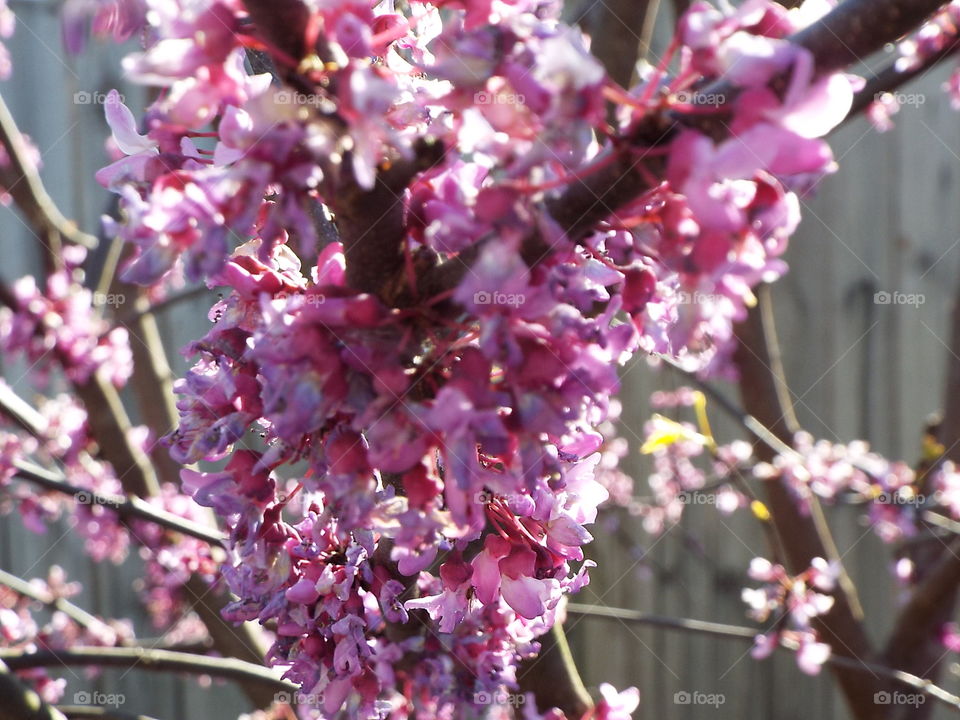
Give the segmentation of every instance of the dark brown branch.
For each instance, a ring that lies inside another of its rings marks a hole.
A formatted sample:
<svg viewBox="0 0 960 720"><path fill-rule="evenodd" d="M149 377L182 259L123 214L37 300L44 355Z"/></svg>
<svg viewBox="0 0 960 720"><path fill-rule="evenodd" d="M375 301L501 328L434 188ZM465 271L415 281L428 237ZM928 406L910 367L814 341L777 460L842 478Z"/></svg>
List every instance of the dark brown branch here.
<svg viewBox="0 0 960 720"><path fill-rule="evenodd" d="M255 33L265 44L265 53L254 61L257 67L265 67L267 58L271 61L274 77L303 93L310 94L321 90L305 77L315 66L333 61L333 57L326 43L324 32L318 33L315 47L307 47L307 33L310 15L310 5L302 0L242 0L254 27ZM321 87L335 96L336 93L335 79L327 77Z"/></svg>
<svg viewBox="0 0 960 720"><path fill-rule="evenodd" d="M16 650L0 649L0 660L13 671L42 667L62 667L79 666L116 667L161 672L174 672L198 675L202 674L257 685L273 692L298 690L298 686L288 681L281 680L274 672L262 666L232 658L200 656L195 654L135 647L128 648L75 646L69 649L26 653Z"/></svg>
<svg viewBox="0 0 960 720"><path fill-rule="evenodd" d="M130 385L136 398L141 420L150 430L154 438L161 438L175 429L179 422L175 401L173 373L169 365L157 322L145 292L140 288L118 279L111 291L116 296L131 300L137 316L130 323L116 322L128 330L134 363ZM178 486L180 466L175 462L164 445L158 442L149 450L149 457L158 481Z"/></svg>
<svg viewBox="0 0 960 720"><path fill-rule="evenodd" d="M354 289L378 295L400 274L404 262L402 244L405 233L403 192L417 174L439 163L443 159L444 149L441 143L421 139L415 147L415 156L410 160L401 160L380 168L373 189L367 190L358 185L351 170L349 160L344 163L344 182L330 202L335 215L335 222L344 247L347 284Z"/></svg>
<svg viewBox="0 0 960 720"><path fill-rule="evenodd" d="M696 117L686 117L677 113L665 118L648 120L633 132L628 143L611 151L619 156L617 160L584 180L573 184L556 200L548 205L550 213L567 232L571 240L577 241L594 229L597 223L636 198L649 188L648 177L662 177L657 160L643 157L641 147L655 146L666 141L680 124L692 124L710 136L721 138L729 133L726 112ZM847 0L819 20L789 38L793 43L812 51L818 75L840 70L872 54L916 28L944 3L940 0ZM738 91L722 79L703 91L726 97L728 106Z"/></svg>
<svg viewBox="0 0 960 720"><path fill-rule="evenodd" d="M521 691L534 693L539 711L544 712L555 706L561 709L568 718L580 718L593 707L593 703L578 673L561 624L557 622L549 632L539 638L541 649L538 656L522 662L517 670L517 678Z"/></svg>
<svg viewBox="0 0 960 720"><path fill-rule="evenodd" d="M43 702L36 692L20 683L14 675L10 673L6 665L0 660L0 720L66 720L65 716L59 711Z"/></svg>
<svg viewBox="0 0 960 720"><path fill-rule="evenodd" d="M942 0L846 0L825 16L791 37L792 41L809 50L814 55L817 71L821 74L839 70L863 60L889 43L897 40L918 27L931 15L947 3Z"/></svg>
<svg viewBox="0 0 960 720"><path fill-rule="evenodd" d="M675 17L678 19L689 9L692 3L692 0L672 0L672 3Z"/></svg>
<svg viewBox="0 0 960 720"><path fill-rule="evenodd" d="M116 476L130 493L144 498L159 493L159 484L150 458L136 444L131 436L132 423L123 405L117 390L108 380L98 373L94 373L88 380L82 383L74 383L74 390L87 411L87 418L92 437L96 439L101 457L112 465Z"/></svg>
<svg viewBox="0 0 960 720"><path fill-rule="evenodd" d="M943 416L938 429L938 440L946 448L944 458L960 465L960 287L955 294L951 320L951 340L946 359L947 366L946 379L944 390L944 409Z"/></svg>
<svg viewBox="0 0 960 720"><path fill-rule="evenodd" d="M304 58L307 53L305 37L310 11L306 3L299 0L244 0L244 4L259 35L272 46L269 50L280 50L293 60L298 62ZM285 68L281 74L285 75L292 69L283 63L275 63L279 67Z"/></svg>
<svg viewBox="0 0 960 720"><path fill-rule="evenodd" d="M263 635L259 627L247 622L237 625L227 622L222 615L223 610L232 601L229 593L221 586L211 588L208 583L201 575L193 574L183 587L188 602L203 622L214 644L215 649L223 655L238 659L252 665L262 665L268 649ZM243 689L252 702L261 708L268 707L273 699L268 687L261 685L244 685Z"/></svg>
<svg viewBox="0 0 960 720"><path fill-rule="evenodd" d="M960 39L956 39L941 51L926 58L915 67L904 70L898 70L896 61L878 72L874 77L870 78L862 89L856 95L850 111L845 119L844 123L848 122L863 112L883 94L893 92L914 79L923 76L934 66L957 53L960 48Z"/></svg>
<svg viewBox="0 0 960 720"><path fill-rule="evenodd" d="M960 540L956 540L944 550L938 563L926 573L925 580L915 587L908 602L899 613L895 627L888 642L884 655L887 661L900 667L908 667L907 663L916 653L916 646L926 644L943 622L941 609L945 604L952 607L960 580ZM942 648L935 654L942 655Z"/></svg>

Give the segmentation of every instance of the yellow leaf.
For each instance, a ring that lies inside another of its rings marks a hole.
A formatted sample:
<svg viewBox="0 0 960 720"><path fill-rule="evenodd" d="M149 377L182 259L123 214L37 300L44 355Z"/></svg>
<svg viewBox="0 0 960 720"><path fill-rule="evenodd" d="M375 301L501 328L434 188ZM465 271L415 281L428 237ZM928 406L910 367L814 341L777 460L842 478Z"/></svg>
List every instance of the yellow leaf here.
<svg viewBox="0 0 960 720"><path fill-rule="evenodd" d="M703 437L677 422L656 413L652 418L658 424L654 431L650 434L640 450L641 454L650 454L655 451L673 444L681 440L695 439L703 441Z"/></svg>
<svg viewBox="0 0 960 720"><path fill-rule="evenodd" d="M753 500L750 505L750 508L755 517L764 522L770 521L771 516L767 508L764 503L758 500Z"/></svg>

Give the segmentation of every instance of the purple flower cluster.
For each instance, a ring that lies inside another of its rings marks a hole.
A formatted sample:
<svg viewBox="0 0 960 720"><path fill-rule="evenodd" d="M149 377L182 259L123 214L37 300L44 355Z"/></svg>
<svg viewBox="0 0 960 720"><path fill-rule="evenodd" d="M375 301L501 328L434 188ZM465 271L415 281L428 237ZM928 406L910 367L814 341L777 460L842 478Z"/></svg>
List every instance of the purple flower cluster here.
<svg viewBox="0 0 960 720"><path fill-rule="evenodd" d="M821 558L814 558L808 571L792 577L779 565L762 558L755 558L751 563L749 573L751 579L765 583L761 588L743 589L742 598L749 607L751 617L762 623L769 622L773 629L757 636L752 654L757 659L767 657L783 639L792 640L797 645L797 664L803 672L813 675L818 674L822 665L830 657L830 646L817 640L817 633L811 626L811 619L829 612L835 600L829 593L834 589L839 566L829 564Z"/></svg>
<svg viewBox="0 0 960 720"><path fill-rule="evenodd" d="M405 3L338 0L310 8L306 58L291 58L268 37L253 38L243 5L235 0L146 0L146 46L125 62L129 76L164 89L140 126L115 93L105 106L118 155L98 179L120 195L124 221L111 229L138 249L126 277L154 287L179 270L228 291L211 311L212 329L185 351L198 362L176 386L181 425L167 440L179 463L225 462L220 471L183 470L183 489L226 521L233 562L223 573L238 598L228 616L277 626L270 659L314 697L304 710L371 718L457 714L484 694L516 690L516 662L536 651L536 638L555 622L562 596L588 583L583 547L610 486L627 503L630 484L611 469L624 448L611 434L618 366L638 350L669 352L697 367L724 372L734 323L753 301L752 286L783 274L782 253L799 217L797 195L834 164L822 136L847 114L855 83L840 73L815 78L810 55L784 38L816 17L759 0L723 14L700 2L685 16L670 55L679 59L672 79L663 65L631 89L614 88L577 31L559 22L559 3L540 0ZM611 162L611 132L629 137L658 114L691 117L724 112L733 137L715 141L691 122L656 149L664 173L643 196L574 245L544 208L565 187ZM348 199L372 189L395 166L416 162L423 137L445 149L441 159L416 172L394 198L401 212L405 304L351 288L341 243L320 240L318 215L349 216ZM416 271L426 257L469 266L457 285L434 297L422 296ZM268 49L284 86L244 70L246 48ZM607 689L594 717L627 718L637 698ZM668 488L683 456L661 457L663 494L701 486L701 476ZM723 475L747 458L742 447L713 449ZM703 98L698 92L723 77L730 97ZM622 104L617 128L607 127L606 100ZM685 449L690 456L705 448L692 430ZM783 81L783 94L767 88L776 77ZM730 510L746 502L731 492Z"/></svg>
<svg viewBox="0 0 960 720"><path fill-rule="evenodd" d="M12 285L16 307L0 307L0 349L12 355L22 352L33 367L34 377L41 378L54 367L60 368L71 382L84 383L97 372L118 387L124 386L132 371L133 361L126 328L111 326L95 305L92 291L81 285L77 275L85 254L83 248L72 247L64 251L65 268L49 273L45 288L39 288L32 276L26 276Z"/></svg>
<svg viewBox="0 0 960 720"><path fill-rule="evenodd" d="M169 439L176 457L183 462L231 457L223 472L183 471L184 489L229 520L237 560L225 576L240 599L230 612L233 619L277 620L279 633L270 657L291 666L290 675L321 698L327 712L346 704L374 717L380 702L391 703L397 680L389 658L450 653L475 670L472 683L461 677L450 690L451 675L418 670L409 681L433 689L429 695L460 703L512 683L515 664L549 623L562 593L586 583L581 546L591 538L585 528L608 493L593 477L602 437L589 428L605 416L605 398L617 384L613 366L621 351L613 336L605 353L583 341L610 329L608 318L587 319L573 308L538 316L534 296L547 290L524 286L532 299L522 318L494 312L475 330L419 339L399 311L389 311L373 298L344 288L343 257L337 244L326 247L308 281L285 246L275 248L269 264L261 261L256 247L241 249L212 280L235 290L211 311L214 328L191 348L202 359L178 386L182 425ZM391 627L425 610L450 645L435 645L418 633L401 641L391 640ZM265 440L263 452L235 447L254 428ZM296 469L296 488L288 494L277 473ZM301 512L301 521L286 523L283 509Z"/></svg>

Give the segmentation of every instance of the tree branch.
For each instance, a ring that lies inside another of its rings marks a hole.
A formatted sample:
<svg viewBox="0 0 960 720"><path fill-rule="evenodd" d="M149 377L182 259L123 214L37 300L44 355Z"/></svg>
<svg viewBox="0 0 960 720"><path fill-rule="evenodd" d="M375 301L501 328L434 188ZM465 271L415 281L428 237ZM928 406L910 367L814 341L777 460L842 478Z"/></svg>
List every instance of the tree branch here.
<svg viewBox="0 0 960 720"><path fill-rule="evenodd" d="M517 677L521 692L533 692L539 710L544 713L553 707L558 707L569 718L582 718L593 706L593 702L580 677L566 639L561 623L557 622L548 633L540 636L541 650L536 657L523 661L517 669Z"/></svg>
<svg viewBox="0 0 960 720"><path fill-rule="evenodd" d="M36 692L20 683L4 663L0 660L0 720L66 720L65 716L59 711L43 702Z"/></svg>
<svg viewBox="0 0 960 720"><path fill-rule="evenodd" d="M757 293L761 301L750 312L747 320L736 327L738 345L733 358L740 378L740 388L745 410L773 432L783 443L789 443L799 427L793 412L783 376L772 318L768 286L762 286ZM810 511L804 511L794 493L778 478L764 483L774 527L785 553L789 571L795 574L805 571L816 557L839 562L839 557L816 497L809 491L803 499ZM830 645L833 653L860 662L872 658L872 649L862 625L862 612L855 588L846 573L841 571L833 605L827 614L814 618L812 623L823 641ZM877 710L873 695L884 688L873 677L835 665L833 671L855 718L875 718ZM755 448L760 459L770 462L775 454L765 444Z"/></svg>
<svg viewBox="0 0 960 720"><path fill-rule="evenodd" d="M894 91L916 78L923 76L934 66L957 53L960 48L960 38L956 38L941 51L925 58L918 66L904 70L898 70L896 61L891 63L866 82L865 86L856 94L852 107L843 122L844 124L855 118L877 100L880 95Z"/></svg>
<svg viewBox="0 0 960 720"><path fill-rule="evenodd" d="M203 541L215 546L221 547L225 546L225 537L220 532L152 506L147 502L136 496L117 496L100 494L70 483L60 475L24 461L16 462L16 477L45 489L81 498L86 502L104 507L115 512L126 521L142 520Z"/></svg>
<svg viewBox="0 0 960 720"><path fill-rule="evenodd" d="M155 315L179 303L202 297L209 297L213 295L210 289L203 285L199 285L169 295L157 302L145 305L137 303L132 307L130 312L118 314L117 320L123 325L132 324L146 313Z"/></svg>
<svg viewBox="0 0 960 720"><path fill-rule="evenodd" d="M300 0L244 0L243 4L249 14L260 37L269 44L268 53L275 58L277 50L284 53L287 59L299 63L307 55L308 49L306 45L306 31L310 13L308 5ZM290 66L288 61L274 63L284 80L288 80L295 69Z"/></svg>
<svg viewBox="0 0 960 720"><path fill-rule="evenodd" d="M14 390L0 378L0 412L32 436L41 437L45 434L47 427L46 418L28 403L18 396Z"/></svg>
<svg viewBox="0 0 960 720"><path fill-rule="evenodd" d="M57 252L66 243L92 248L97 245L97 238L80 231L73 222L66 219L61 213L45 190L38 173L30 159L28 146L5 102L0 95L0 142L7 156L8 163L0 163L0 185L10 194L14 202L38 237L48 248Z"/></svg>
<svg viewBox="0 0 960 720"><path fill-rule="evenodd" d="M65 598L38 591L33 585L17 576L0 569L0 585L4 585L23 597L39 602L51 609L62 613L84 628L96 632L99 628L108 626L104 621L69 601Z"/></svg>
<svg viewBox="0 0 960 720"><path fill-rule="evenodd" d="M271 691L298 691L298 685L281 679L272 671L262 666L233 658L211 657L165 650L149 649L141 647L95 647L75 646L69 649L45 650L27 653L16 650L0 649L0 660L13 671L42 667L60 667L81 666L116 667L161 672L175 672L191 674L202 674L256 685Z"/></svg>
<svg viewBox="0 0 960 720"><path fill-rule="evenodd" d="M188 602L204 624L213 642L215 649L222 654L253 665L263 665L267 652L266 642L260 628L247 621L237 626L227 622L222 615L223 610L231 600L229 593L222 587L211 588L207 581L200 575L193 574L183 587ZM261 685L244 685L243 689L252 702L260 708L268 707L273 700L269 687Z"/></svg>
<svg viewBox="0 0 960 720"><path fill-rule="evenodd" d="M725 413L758 441L766 445L770 451L779 454L796 454L795 450L753 416L746 412L714 387L711 383L705 382L694 373L687 370L677 361L667 355L657 355L658 359L686 378L690 382L694 384L708 396L715 401Z"/></svg>
<svg viewBox="0 0 960 720"><path fill-rule="evenodd" d="M846 0L825 16L791 37L791 41L809 50L814 56L818 73L822 74L839 70L865 59L888 43L899 39L919 26L931 15L947 3L942 0Z"/></svg>
<svg viewBox="0 0 960 720"><path fill-rule="evenodd" d="M402 245L405 234L403 192L417 174L437 164L443 159L444 149L441 143L422 139L416 144L414 157L410 160L400 160L379 170L373 189L366 190L358 185L348 162L343 163L344 180L336 196L329 201L335 214L335 221L344 249L347 284L354 289L383 296L384 291L401 272L404 262Z"/></svg>
<svg viewBox="0 0 960 720"><path fill-rule="evenodd" d="M929 641L929 637L945 621L940 610L945 604L952 608L960 578L960 539L956 539L941 555L939 562L927 572L925 579L915 587L908 602L901 610L884 654L887 661L901 667L908 667L908 661L915 653L916 645ZM941 655L942 649L935 654Z"/></svg>
<svg viewBox="0 0 960 720"><path fill-rule="evenodd" d="M571 603L567 608L569 614L631 623L725 639L753 642L760 631L747 627L690 619L654 615L627 609L575 604ZM922 692L954 710L960 710L960 698L926 679L883 665L868 663L832 654L825 663L861 673L868 673L886 678L896 683ZM777 648L796 651L799 645L794 641L781 637Z"/></svg>
<svg viewBox="0 0 960 720"><path fill-rule="evenodd" d="M937 675L942 664L943 650L939 637L941 627L953 617L960 588L960 539L955 539L948 547L936 538L913 549L912 559L914 566L915 587L907 604L901 609L884 651L885 661L910 672ZM946 449L943 456L934 464L935 469L945 460L960 462L960 287L955 294L952 318L951 342L947 355L946 380L944 390L944 413L937 432L937 439ZM926 472L923 481L932 476L932 472Z"/></svg>
<svg viewBox="0 0 960 720"><path fill-rule="evenodd" d="M156 493L159 489L155 473L149 458L135 443L130 435L132 424L115 387L98 372L94 372L86 381L72 383L73 390L87 411L87 419L91 436L97 441L100 457L111 463L118 478L130 492L145 497ZM19 310L19 304L9 288L0 282L0 302L15 311ZM67 360L58 352L55 356L66 366ZM50 246L43 246L48 256L52 253ZM48 264L56 261L49 259Z"/></svg>

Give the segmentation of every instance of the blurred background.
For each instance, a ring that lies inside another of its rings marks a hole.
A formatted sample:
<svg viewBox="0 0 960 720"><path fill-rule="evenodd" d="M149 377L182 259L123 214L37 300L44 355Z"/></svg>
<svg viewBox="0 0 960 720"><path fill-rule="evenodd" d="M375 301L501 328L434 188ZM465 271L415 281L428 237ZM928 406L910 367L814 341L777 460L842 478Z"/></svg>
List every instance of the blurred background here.
<svg viewBox="0 0 960 720"><path fill-rule="evenodd" d="M923 99L901 108L892 131L881 135L861 117L841 128L830 138L840 169L803 201L803 222L786 256L791 271L772 291L787 377L801 424L816 437L838 442L865 439L884 456L916 462L925 418L943 405L950 311L960 259L960 118L941 89L953 66L949 60L903 90ZM827 672L817 679L802 675L789 652L754 662L747 642L710 638L618 620L571 616L566 631L588 688L606 681L621 689L634 684L642 690L638 718L817 718L837 720L848 716ZM102 102L107 91L117 87L137 115L143 107L146 93L124 81L119 59L130 49L93 42L80 57L67 57L60 40L59 1L11 0L18 24L10 45L14 75L0 89L20 128L30 136L42 154L42 178L63 212L90 233L100 232L99 216L111 210L111 196L93 181L93 173L107 162ZM599 564L576 603L639 610L657 615L751 625L740 597L750 559L767 554L757 521L746 511L727 517L704 505L688 507L680 524L655 537L644 532L641 520L618 508L605 513L587 553ZM16 516L0 516L0 567L24 577L44 576L54 563L85 584L77 603L102 616L133 618L140 637L159 637L135 599L140 566L136 556L120 567L94 563L56 526L40 537L25 531ZM654 63L671 38L678 2L568 1L565 13L596 35L595 48L616 78L628 76L639 47ZM246 708L245 699L230 684L204 688L191 680L134 670L105 672L95 682L100 691L125 694L124 713L144 712L160 718L234 718ZM892 554L850 508L830 508L827 513L845 563L860 591L873 641L879 645L888 633L899 595L889 572ZM685 381L670 369L655 370L639 355L624 370L622 433L631 446L623 468L635 481L634 495L647 495L648 460L638 454L652 390L679 387ZM188 367L176 350L207 331L206 313L216 296L212 292L164 310L158 317L176 375ZM0 208L0 275L7 281L40 270L32 234L13 211ZM708 408L720 442L746 436L711 404ZM877 292L922 293L922 305L884 305L874 301ZM681 692L722 694L723 706L683 705ZM3 374L17 389L27 368L0 358ZM950 664L940 683L955 693L960 686L960 664ZM90 684L77 669L64 700ZM659 5L654 28L644 36L642 14ZM736 387L719 385L727 397L738 401Z"/></svg>

